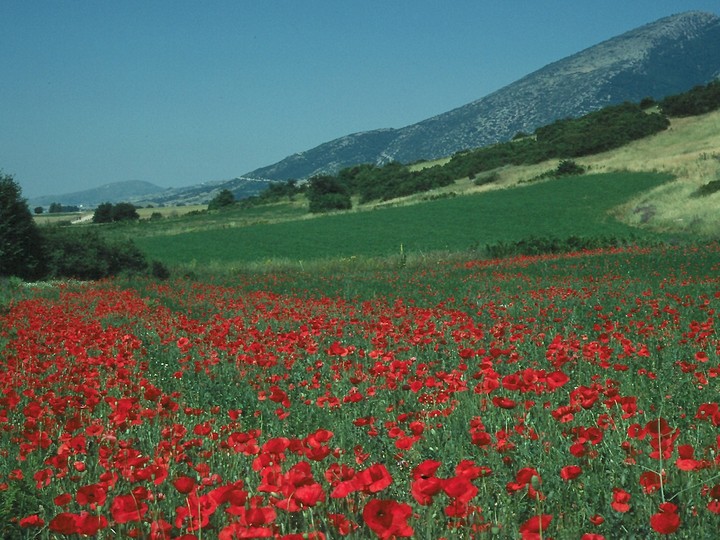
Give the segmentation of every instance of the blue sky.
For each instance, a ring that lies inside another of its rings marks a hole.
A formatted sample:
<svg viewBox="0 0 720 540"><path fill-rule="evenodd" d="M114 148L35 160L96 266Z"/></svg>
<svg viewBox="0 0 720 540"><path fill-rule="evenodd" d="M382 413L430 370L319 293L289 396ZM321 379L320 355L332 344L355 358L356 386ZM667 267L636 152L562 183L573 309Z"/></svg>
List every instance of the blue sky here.
<svg viewBox="0 0 720 540"><path fill-rule="evenodd" d="M0 0L0 29L3 44L0 56L0 169L16 178L26 197L65 193L125 180L145 180L167 188L232 178L348 133L387 127L399 128L476 100L547 64L659 18L689 10L719 13L717 1L611 0L502 0L258 0L210 1Z"/></svg>

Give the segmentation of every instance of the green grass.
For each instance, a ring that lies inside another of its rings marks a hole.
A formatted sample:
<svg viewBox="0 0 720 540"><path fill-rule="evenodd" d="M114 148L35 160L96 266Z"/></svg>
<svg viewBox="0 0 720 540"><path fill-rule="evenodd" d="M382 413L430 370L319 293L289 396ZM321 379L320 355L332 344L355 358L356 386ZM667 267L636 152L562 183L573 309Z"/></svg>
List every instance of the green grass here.
<svg viewBox="0 0 720 540"><path fill-rule="evenodd" d="M422 204L324 216L317 218L223 228L220 221L202 230L175 234L170 228L168 234L136 235L137 245L152 258L170 265L244 264L272 260L306 261L322 259L382 257L399 253L401 244L407 254L447 251L453 252L474 250L499 241L515 241L532 236L584 236L649 237L651 233L639 231L612 218L609 213L611 209L639 193L653 188L669 180L670 176L650 173L614 173L573 177L526 185L516 188L426 202Z"/></svg>

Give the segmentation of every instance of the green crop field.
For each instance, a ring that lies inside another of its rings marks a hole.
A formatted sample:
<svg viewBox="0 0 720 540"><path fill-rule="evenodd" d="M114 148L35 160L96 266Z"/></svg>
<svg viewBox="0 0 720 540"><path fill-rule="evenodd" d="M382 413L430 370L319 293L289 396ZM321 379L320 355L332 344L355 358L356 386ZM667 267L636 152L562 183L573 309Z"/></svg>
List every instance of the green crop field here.
<svg viewBox="0 0 720 540"><path fill-rule="evenodd" d="M632 228L612 218L609 211L631 197L665 183L671 178L667 175L644 173L615 173L575 177L529 184L516 188L425 202L421 204L331 215L308 219L222 228L217 227L177 234L154 234L136 238L137 245L152 258L170 265L238 264L270 260L309 261L315 259L358 257L380 257L396 254L402 249L407 253L453 252L475 250L498 241L517 241L530 236L585 236L648 237L652 234Z"/></svg>

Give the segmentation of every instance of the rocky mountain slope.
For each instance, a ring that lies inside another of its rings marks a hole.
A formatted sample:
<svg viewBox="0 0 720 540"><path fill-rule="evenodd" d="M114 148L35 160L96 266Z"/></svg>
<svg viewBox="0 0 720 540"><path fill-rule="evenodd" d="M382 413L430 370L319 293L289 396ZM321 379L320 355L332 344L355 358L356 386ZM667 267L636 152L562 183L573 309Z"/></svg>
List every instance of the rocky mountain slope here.
<svg viewBox="0 0 720 540"><path fill-rule="evenodd" d="M611 104L627 101L637 102L646 97L660 98L685 91L699 84L704 84L720 75L720 17L710 13L688 12L658 20L553 63L477 101L401 129L382 129L348 135L286 158L278 163L252 171L243 176L276 180L301 179L324 173L333 173L344 167L360 163L410 162L447 156L460 150L478 147L509 139L518 132L530 132L559 118L576 117Z"/></svg>

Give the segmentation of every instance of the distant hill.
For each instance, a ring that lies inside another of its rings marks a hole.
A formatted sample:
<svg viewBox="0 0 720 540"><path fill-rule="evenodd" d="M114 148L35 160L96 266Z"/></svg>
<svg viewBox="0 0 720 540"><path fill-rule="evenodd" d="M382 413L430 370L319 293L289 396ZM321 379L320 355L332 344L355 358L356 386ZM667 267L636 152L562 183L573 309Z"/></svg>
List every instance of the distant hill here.
<svg viewBox="0 0 720 540"><path fill-rule="evenodd" d="M720 76L720 17L710 13L688 12L661 19L616 37L549 65L477 101L401 129L384 129L352 134L290 156L275 164L249 172L244 176L277 180L308 178L316 174L333 173L344 167L361 163L383 164L394 160L405 163L448 156L458 151L508 140L519 132L531 132L560 118L577 117L608 105L629 101L638 102L647 97L658 99L690 89Z"/></svg>
<svg viewBox="0 0 720 540"><path fill-rule="evenodd" d="M138 204L148 205L147 204L172 206L180 204L190 205L207 203L221 191L226 189L232 192L237 200L247 198L258 194L265 190L272 181L253 178L236 178L229 180L210 181L191 186L179 188L170 188L161 192L148 195L129 201Z"/></svg>
<svg viewBox="0 0 720 540"><path fill-rule="evenodd" d="M177 188L164 188L148 182L138 181L127 181L106 184L97 188L66 194L51 195L32 198L28 201L30 207L42 206L46 207L53 203L57 203L68 206L80 206L92 208L104 202L116 203L121 202L130 202L137 205L165 205L169 206L181 204L189 205L206 203L223 189L230 189L238 200L256 195L266 189L270 181L253 178L234 178L236 179L207 182L187 187Z"/></svg>
<svg viewBox="0 0 720 540"><path fill-rule="evenodd" d="M96 188L71 193L42 196L29 199L30 207L41 206L48 206L53 203L65 205L93 207L104 202L121 202L159 192L165 189L152 183L143 181L132 180L105 184Z"/></svg>

